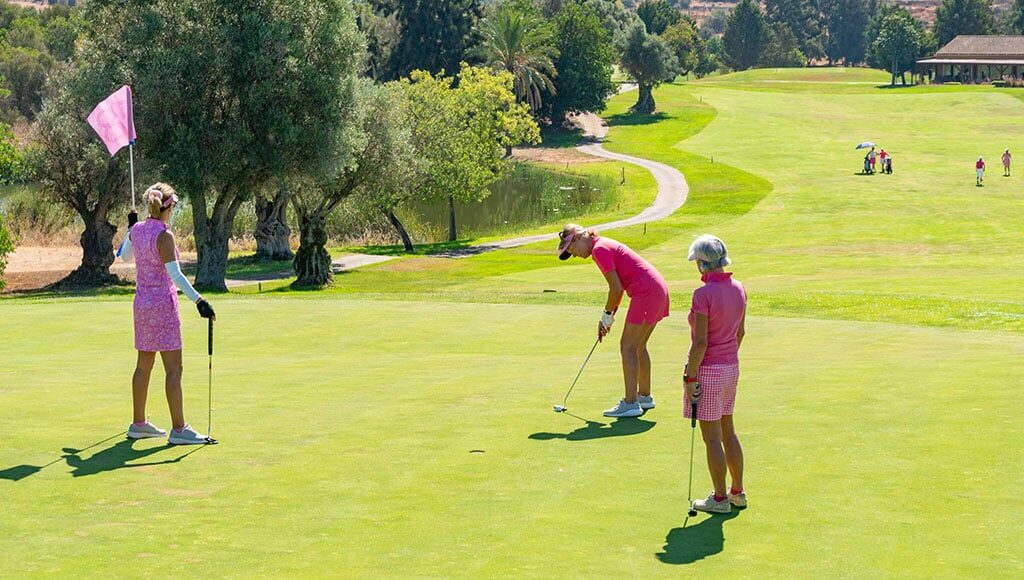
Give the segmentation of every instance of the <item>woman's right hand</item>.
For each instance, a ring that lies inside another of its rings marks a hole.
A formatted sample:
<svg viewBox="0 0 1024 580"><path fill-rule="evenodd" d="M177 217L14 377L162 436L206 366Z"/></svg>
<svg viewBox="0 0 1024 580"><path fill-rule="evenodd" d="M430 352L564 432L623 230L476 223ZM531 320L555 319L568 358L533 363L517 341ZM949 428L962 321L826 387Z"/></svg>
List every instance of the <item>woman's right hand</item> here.
<svg viewBox="0 0 1024 580"><path fill-rule="evenodd" d="M684 382L685 399L692 404L696 404L699 403L701 394L700 383L696 381L691 382Z"/></svg>

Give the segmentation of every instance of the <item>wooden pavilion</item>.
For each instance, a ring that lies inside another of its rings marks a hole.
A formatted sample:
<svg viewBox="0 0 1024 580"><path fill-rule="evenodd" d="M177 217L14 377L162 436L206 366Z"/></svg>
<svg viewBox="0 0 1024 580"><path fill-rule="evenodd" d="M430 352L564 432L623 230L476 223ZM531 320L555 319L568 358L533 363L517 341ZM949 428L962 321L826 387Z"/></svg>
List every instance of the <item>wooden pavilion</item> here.
<svg viewBox="0 0 1024 580"><path fill-rule="evenodd" d="M1010 78L1020 80L1024 69L1024 36L998 35L960 35L941 48L931 57L917 60L917 74L922 78L928 78L932 83L955 82L970 84L981 83Z"/></svg>

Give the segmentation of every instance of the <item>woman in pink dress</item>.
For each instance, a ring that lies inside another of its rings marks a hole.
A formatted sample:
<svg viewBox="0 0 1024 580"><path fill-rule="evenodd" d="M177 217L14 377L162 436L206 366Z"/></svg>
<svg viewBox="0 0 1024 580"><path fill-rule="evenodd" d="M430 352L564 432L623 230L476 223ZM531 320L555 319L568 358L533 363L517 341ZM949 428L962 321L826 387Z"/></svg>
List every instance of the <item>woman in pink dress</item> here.
<svg viewBox="0 0 1024 580"><path fill-rule="evenodd" d="M179 289L195 303L202 318L215 319L215 314L209 303L203 299L182 274L173 235L167 226L178 198L173 187L158 182L146 191L143 198L148 206L150 217L139 223L133 223L133 215L129 216L129 233L118 254L124 261L136 260L137 289L133 305L135 337L135 347L138 352L137 364L133 377L133 402L134 420L128 429L128 437L134 439L165 436L167 432L147 421L146 403L151 372L154 366L156 354L160 353L166 376L165 390L172 421L172 429L167 441L172 444L204 444L210 441L208 437L195 431L184 419L181 382L182 374L182 342L177 293Z"/></svg>
<svg viewBox="0 0 1024 580"><path fill-rule="evenodd" d="M723 268L730 263L725 244L714 235L702 235L695 240L689 249L688 260L696 262L704 285L694 291L688 320L691 328L691 345L684 373L684 417L692 418L691 401L697 401L697 414L706 448L708 466L715 490L705 499L694 501L696 510L715 513L729 513L733 507L745 508L747 500L743 487L743 454L733 421L733 414L739 375L738 351L745 334L746 293L742 284ZM732 478L731 489L726 490L726 471Z"/></svg>
<svg viewBox="0 0 1024 580"><path fill-rule="evenodd" d="M1011 167L1012 155L1007 147L1002 155L1002 162L1004 169L1004 176L1011 176Z"/></svg>
<svg viewBox="0 0 1024 580"><path fill-rule="evenodd" d="M572 256L583 258L591 257L607 281L609 290L605 308L598 325L598 340L602 340L611 330L615 315L624 293L631 298L620 343L625 389L625 395L617 405L605 411L604 415L610 417L635 417L656 406L651 391L651 360L646 346L658 322L669 315L669 292L665 280L653 266L625 245L575 224L568 224L561 230L558 251L560 260L565 260Z"/></svg>

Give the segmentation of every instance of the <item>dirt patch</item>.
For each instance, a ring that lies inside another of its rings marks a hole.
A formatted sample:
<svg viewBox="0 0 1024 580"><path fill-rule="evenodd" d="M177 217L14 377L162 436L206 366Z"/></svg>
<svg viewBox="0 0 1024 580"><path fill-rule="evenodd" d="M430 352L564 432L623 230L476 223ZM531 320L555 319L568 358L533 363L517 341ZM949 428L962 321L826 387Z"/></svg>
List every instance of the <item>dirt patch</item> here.
<svg viewBox="0 0 1024 580"><path fill-rule="evenodd" d="M8 263L4 277L6 285L2 293L23 292L38 290L62 279L80 265L82 257L82 247L37 247L27 246L17 248L8 258ZM135 277L135 265L115 261L109 270L114 274L128 281L133 281ZM180 257L183 264L194 263L197 256L192 252L183 252Z"/></svg>
<svg viewBox="0 0 1024 580"><path fill-rule="evenodd" d="M580 152L573 148L547 148L540 147L536 148L517 148L513 149L513 158L520 160L545 163L562 164L595 163L604 161L603 159L587 155Z"/></svg>

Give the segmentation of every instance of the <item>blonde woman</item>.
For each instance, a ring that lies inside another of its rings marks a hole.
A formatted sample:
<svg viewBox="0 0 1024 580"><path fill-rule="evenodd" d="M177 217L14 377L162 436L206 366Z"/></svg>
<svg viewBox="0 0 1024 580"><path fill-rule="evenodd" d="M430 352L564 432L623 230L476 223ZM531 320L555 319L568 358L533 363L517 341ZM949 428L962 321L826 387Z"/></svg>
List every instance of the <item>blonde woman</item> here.
<svg viewBox="0 0 1024 580"><path fill-rule="evenodd" d="M133 305L135 337L135 347L138 352L137 364L133 377L133 422L128 429L128 437L134 439L161 437L168 434L146 419L146 403L150 378L157 354L160 353L166 376L165 390L173 427L167 439L172 444L206 444L210 439L194 429L184 420L182 390L182 342L177 293L179 289L195 303L202 318L216 319L211 305L199 295L182 273L173 235L168 225L178 198L170 184L158 183L148 188L143 197L149 209L149 218L139 223L130 223L129 232L119 253L123 261L136 261L137 289Z"/></svg>
<svg viewBox="0 0 1024 580"><path fill-rule="evenodd" d="M702 235L695 240L689 249L688 260L696 262L703 286L694 291L688 320L691 328L691 345L684 373L684 416L689 420L692 414L691 400L697 400L697 414L706 448L707 460L714 490L708 497L694 502L695 510L716 513L729 513L732 506L743 508L748 504L743 487L743 452L732 420L739 376L738 352L745 333L746 294L743 285L723 268L731 263L724 242L713 235ZM726 489L726 472L732 476L731 489Z"/></svg>
<svg viewBox="0 0 1024 580"><path fill-rule="evenodd" d="M591 257L607 281L609 290L605 308L598 325L598 339L601 340L610 333L616 312L625 293L631 298L620 343L625 389L625 394L618 404L604 412L605 417L635 417L656 406L651 391L651 361L646 345L659 321L669 316L669 291L664 278L653 266L625 245L575 224L567 224L559 235L559 259L565 260L572 256L585 259Z"/></svg>

